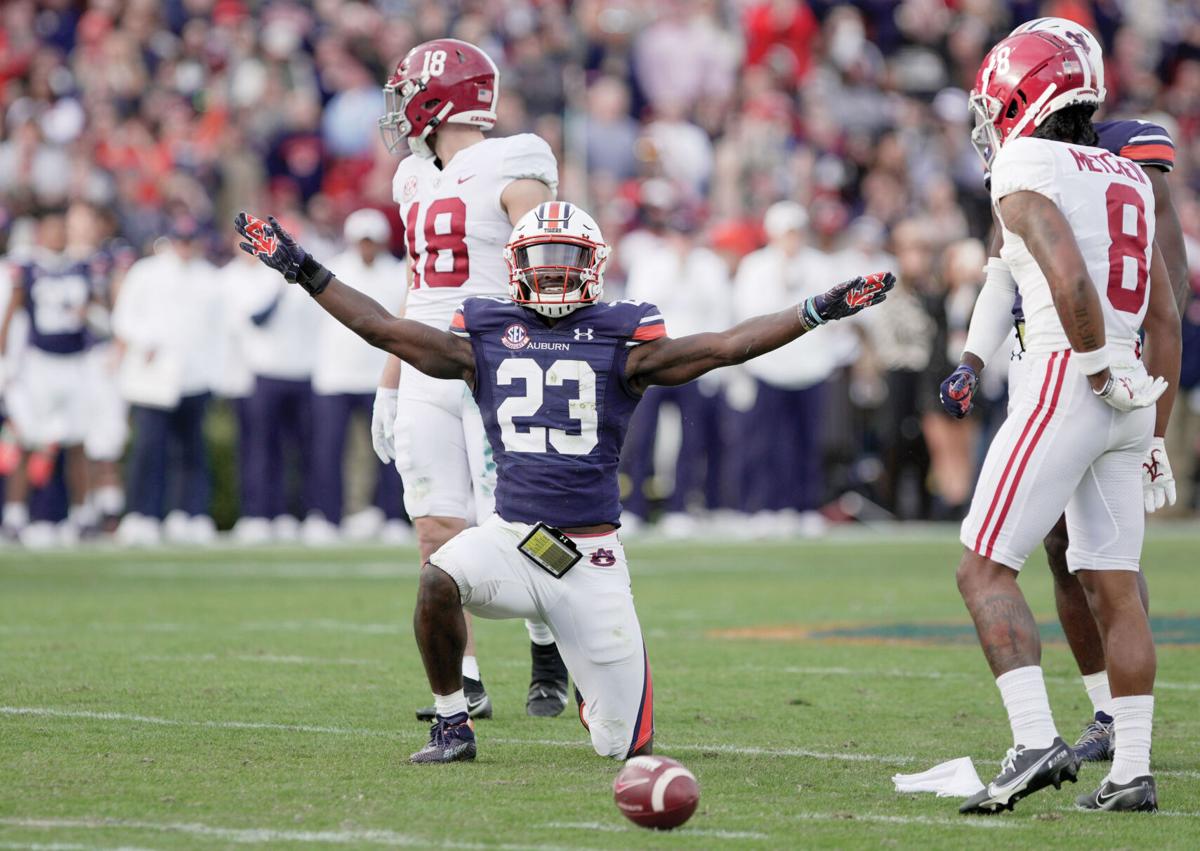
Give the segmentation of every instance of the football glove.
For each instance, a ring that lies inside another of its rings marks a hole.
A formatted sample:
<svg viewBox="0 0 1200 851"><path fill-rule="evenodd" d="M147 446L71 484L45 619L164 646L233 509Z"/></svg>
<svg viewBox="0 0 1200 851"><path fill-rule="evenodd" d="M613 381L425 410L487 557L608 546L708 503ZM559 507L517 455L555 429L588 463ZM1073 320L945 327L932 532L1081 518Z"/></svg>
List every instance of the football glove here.
<svg viewBox="0 0 1200 851"><path fill-rule="evenodd" d="M266 222L242 211L235 217L234 225L239 234L248 241L238 244L242 250L260 259L264 264L280 273L288 282L298 284L315 297L325 289L332 277L332 273L311 257L277 221L272 215Z"/></svg>
<svg viewBox="0 0 1200 851"><path fill-rule="evenodd" d="M1119 411L1128 412L1154 405L1168 387L1168 382L1162 377L1152 378L1144 372L1140 372L1119 377L1110 371L1110 376L1102 389L1092 391L1107 404Z"/></svg>
<svg viewBox="0 0 1200 851"><path fill-rule="evenodd" d="M978 384L978 377L974 369L966 364L961 364L941 383L939 396L942 405L946 412L958 419L964 418L971 411L973 397Z"/></svg>
<svg viewBox="0 0 1200 851"><path fill-rule="evenodd" d="M387 464L395 460L394 435L394 426L398 405L398 392L395 388L379 387L376 391L372 412L371 433L373 448L381 463Z"/></svg>
<svg viewBox="0 0 1200 851"><path fill-rule="evenodd" d="M836 285L824 293L808 298L798 308L801 321L808 330L833 320L839 320L856 314L868 307L884 301L887 293L895 286L896 278L890 271L856 278Z"/></svg>
<svg viewBox="0 0 1200 851"><path fill-rule="evenodd" d="M1173 506L1176 501L1176 485L1165 448L1164 439L1160 437L1155 437L1143 463L1143 490L1145 510L1149 514L1166 506Z"/></svg>

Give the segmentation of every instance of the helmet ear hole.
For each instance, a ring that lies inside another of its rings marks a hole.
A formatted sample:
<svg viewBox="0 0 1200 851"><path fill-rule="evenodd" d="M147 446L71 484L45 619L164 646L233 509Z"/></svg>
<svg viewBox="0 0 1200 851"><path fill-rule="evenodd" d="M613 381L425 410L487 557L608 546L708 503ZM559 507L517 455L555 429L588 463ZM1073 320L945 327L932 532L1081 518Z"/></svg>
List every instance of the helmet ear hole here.
<svg viewBox="0 0 1200 851"><path fill-rule="evenodd" d="M1010 120L1018 115L1019 105L1017 99L1013 98L1005 114L1005 118Z"/></svg>

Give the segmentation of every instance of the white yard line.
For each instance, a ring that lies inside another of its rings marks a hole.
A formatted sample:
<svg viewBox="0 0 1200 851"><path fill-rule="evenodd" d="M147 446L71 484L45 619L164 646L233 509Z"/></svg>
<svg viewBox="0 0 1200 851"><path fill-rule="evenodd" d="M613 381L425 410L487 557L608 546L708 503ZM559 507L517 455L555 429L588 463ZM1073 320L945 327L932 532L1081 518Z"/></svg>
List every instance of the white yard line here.
<svg viewBox="0 0 1200 851"><path fill-rule="evenodd" d="M806 820L853 823L906 824L993 829L1000 829L1026 826L1031 826L1033 822L1009 820L995 817L941 817L917 815L913 816L849 813L806 813L789 814L789 816Z"/></svg>
<svg viewBox="0 0 1200 851"><path fill-rule="evenodd" d="M14 851L155 851L141 846L107 846L89 845L74 843L37 843L0 841L0 849L14 849Z"/></svg>
<svg viewBox="0 0 1200 851"><path fill-rule="evenodd" d="M739 666L739 670L758 670L817 676L855 676L864 678L881 677L938 680L983 679L983 674L950 671L890 669L858 669L846 667L819 667L787 666L780 668L761 666ZM1155 681L1155 689L1194 691L1200 690L1200 683L1165 681ZM1044 675L1044 681L1054 683L1080 684L1079 677Z"/></svg>
<svg viewBox="0 0 1200 851"><path fill-rule="evenodd" d="M600 822L548 822L538 827L552 829L565 829L615 833L636 833L645 829L627 824ZM770 835L758 832L734 831L715 829L683 827L673 835L683 837L706 837L735 840L742 839L768 839Z"/></svg>
<svg viewBox="0 0 1200 851"><path fill-rule="evenodd" d="M0 706L0 716L17 716L91 720L180 727L197 727L214 729L259 730L389 738L411 738L407 734L394 730L376 730L361 728L261 722L174 719L125 713L38 707ZM719 744L695 744L666 742L663 749L678 752L713 753L790 758L808 758L827 761L839 761L902 765L913 762L912 757L815 751L801 748L773 748ZM590 744L584 739L573 741L546 739L528 739L485 736L482 744L589 748Z"/></svg>
<svg viewBox="0 0 1200 851"><path fill-rule="evenodd" d="M1190 770L1161 770L1152 768L1153 774L1157 777L1171 777L1191 779L1200 779L1200 771Z"/></svg>
<svg viewBox="0 0 1200 851"><path fill-rule="evenodd" d="M382 829L308 831L265 828L230 828L197 823L163 822L101 818L15 818L0 818L0 825L28 828L59 829L120 829L154 831L204 837L231 843L256 845L288 842L310 844L365 844L395 847L432 847L450 849L496 849L543 851L565 851L565 846L522 844L488 844L429 839Z"/></svg>
<svg viewBox="0 0 1200 851"><path fill-rule="evenodd" d="M369 666L383 666L387 663L380 660L353 658L336 658L265 654L247 654L225 655L208 653L208 654L144 655L135 657L138 661L184 663L233 661L270 664L295 665L336 665L364 667Z"/></svg>

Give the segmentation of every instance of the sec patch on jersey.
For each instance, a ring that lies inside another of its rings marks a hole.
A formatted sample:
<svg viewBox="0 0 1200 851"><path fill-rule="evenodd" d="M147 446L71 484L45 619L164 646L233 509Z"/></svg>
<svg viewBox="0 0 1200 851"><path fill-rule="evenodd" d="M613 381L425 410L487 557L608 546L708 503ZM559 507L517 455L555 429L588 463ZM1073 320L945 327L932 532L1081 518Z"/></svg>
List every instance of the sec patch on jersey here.
<svg viewBox="0 0 1200 851"><path fill-rule="evenodd" d="M699 787L694 775L677 761L661 756L638 756L628 760L615 778L613 786L615 803L624 815L636 824L650 829L669 830L684 824L694 813L699 801Z"/></svg>

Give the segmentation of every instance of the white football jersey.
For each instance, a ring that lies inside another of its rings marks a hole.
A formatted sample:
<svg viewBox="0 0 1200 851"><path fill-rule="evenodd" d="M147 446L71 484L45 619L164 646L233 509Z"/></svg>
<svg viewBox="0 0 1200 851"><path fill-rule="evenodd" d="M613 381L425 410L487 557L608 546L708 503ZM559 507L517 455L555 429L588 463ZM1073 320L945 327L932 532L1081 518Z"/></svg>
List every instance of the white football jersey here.
<svg viewBox="0 0 1200 851"><path fill-rule="evenodd" d="M411 155L400 163L393 179L393 199L399 204L413 276L405 313L406 317L446 330L458 305L470 296L508 296L508 272L502 254L513 228L501 204L501 194L513 180L530 178L542 181L556 194L558 179L557 164L549 145L535 134L522 134L503 138L488 138L458 152L444 169L438 169L433 160Z"/></svg>
<svg viewBox="0 0 1200 851"><path fill-rule="evenodd" d="M1155 204L1150 180L1136 163L1103 149L1027 137L1011 141L1002 148L993 163L991 193L995 206L1006 196L1021 191L1032 191L1051 199L1067 218L1102 304L1108 348L1127 351L1136 342L1148 305L1150 263L1155 231ZM1007 262L1019 288L1025 317L1025 346L1033 354L1065 350L1071 346L1057 314L1046 278L1021 238L1004 227L1001 257Z"/></svg>

